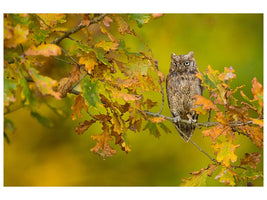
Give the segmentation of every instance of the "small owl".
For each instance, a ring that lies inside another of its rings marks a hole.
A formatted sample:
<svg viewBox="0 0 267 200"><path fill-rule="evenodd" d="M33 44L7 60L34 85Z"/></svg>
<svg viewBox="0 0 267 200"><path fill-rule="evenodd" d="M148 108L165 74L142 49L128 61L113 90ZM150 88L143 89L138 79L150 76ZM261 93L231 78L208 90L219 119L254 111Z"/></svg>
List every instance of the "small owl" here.
<svg viewBox="0 0 267 200"><path fill-rule="evenodd" d="M194 106L194 95L203 95L203 88L201 85L201 80L195 76L198 72L196 61L195 61L193 52L189 52L189 54L185 55L175 55L173 52L171 55L171 63L169 73L166 80L166 86L168 103L172 116L176 117L177 121L175 126L178 132L187 143L194 131L195 127L189 124L179 123L180 119L187 120L196 122L198 118L198 114L193 110ZM182 131L186 136L186 137L180 132Z"/></svg>

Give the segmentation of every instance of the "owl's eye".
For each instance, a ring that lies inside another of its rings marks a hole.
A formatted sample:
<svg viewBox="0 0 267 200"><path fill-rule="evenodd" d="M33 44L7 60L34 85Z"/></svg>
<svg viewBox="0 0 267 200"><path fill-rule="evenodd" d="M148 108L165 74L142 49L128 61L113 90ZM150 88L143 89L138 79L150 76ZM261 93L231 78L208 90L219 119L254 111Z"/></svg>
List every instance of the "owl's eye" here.
<svg viewBox="0 0 267 200"><path fill-rule="evenodd" d="M185 61L184 64L186 66L187 66L191 63L189 61Z"/></svg>

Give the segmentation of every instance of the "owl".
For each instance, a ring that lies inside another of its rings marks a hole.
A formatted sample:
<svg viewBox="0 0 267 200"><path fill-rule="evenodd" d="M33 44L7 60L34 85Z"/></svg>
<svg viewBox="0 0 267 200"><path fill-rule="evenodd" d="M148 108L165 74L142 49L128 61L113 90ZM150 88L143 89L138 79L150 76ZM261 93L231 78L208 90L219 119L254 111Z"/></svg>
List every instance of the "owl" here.
<svg viewBox="0 0 267 200"><path fill-rule="evenodd" d="M203 95L203 88L201 85L201 81L196 75L198 71L196 62L194 58L194 54L191 50L187 55L175 55L173 52L171 55L171 63L168 75L166 81L166 87L168 103L172 116L176 118L175 126L178 132L187 143L194 131L195 128L196 127L190 124L180 123L180 119L187 120L192 122L196 122L198 118L198 114L194 110L195 106L194 105L194 95ZM181 131L184 133L182 135Z"/></svg>

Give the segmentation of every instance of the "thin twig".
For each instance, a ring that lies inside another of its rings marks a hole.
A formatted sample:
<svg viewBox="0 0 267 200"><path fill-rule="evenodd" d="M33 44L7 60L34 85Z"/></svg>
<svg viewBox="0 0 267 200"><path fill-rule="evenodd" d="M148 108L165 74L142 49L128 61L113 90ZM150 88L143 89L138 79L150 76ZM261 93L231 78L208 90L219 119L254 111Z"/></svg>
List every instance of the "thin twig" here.
<svg viewBox="0 0 267 200"><path fill-rule="evenodd" d="M59 45L58 45L65 54L75 63L73 64L77 64L79 67L80 65L73 57L69 55L67 51L62 47Z"/></svg>
<svg viewBox="0 0 267 200"><path fill-rule="evenodd" d="M86 75L88 75L87 71L81 78L81 79L74 84L71 88L71 91L84 79Z"/></svg>
<svg viewBox="0 0 267 200"><path fill-rule="evenodd" d="M60 61L64 62L71 65L74 65L74 63L69 62L63 59L58 58L54 56L51 57L53 58Z"/></svg>
<svg viewBox="0 0 267 200"><path fill-rule="evenodd" d="M70 35L77 32L86 27L87 27L87 25L85 25L82 23L79 24L79 25L70 30L65 32L66 33L60 36L61 37L55 38L52 42L52 44L59 44L62 40L66 38ZM92 20L91 20L89 25L88 26L90 25L98 22L102 20L107 14L101 14L99 17L95 18Z"/></svg>
<svg viewBox="0 0 267 200"><path fill-rule="evenodd" d="M159 114L161 114L163 110L164 104L164 91L163 87L162 82L163 81L159 80L160 86L161 88L162 102L160 110L158 113ZM155 60L155 65L157 70L159 71L158 62L159 61ZM160 79L160 77L158 78Z"/></svg>

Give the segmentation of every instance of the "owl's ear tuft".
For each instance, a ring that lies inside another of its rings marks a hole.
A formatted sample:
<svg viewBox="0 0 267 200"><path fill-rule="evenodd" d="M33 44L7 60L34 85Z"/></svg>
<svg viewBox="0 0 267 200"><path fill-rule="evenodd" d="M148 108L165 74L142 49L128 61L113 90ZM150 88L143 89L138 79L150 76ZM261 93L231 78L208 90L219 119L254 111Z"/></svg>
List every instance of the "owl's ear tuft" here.
<svg viewBox="0 0 267 200"><path fill-rule="evenodd" d="M194 52L192 51L191 50L188 54L189 58L193 58L194 56Z"/></svg>
<svg viewBox="0 0 267 200"><path fill-rule="evenodd" d="M174 59L175 55L176 57L175 53L172 53L171 55L171 59Z"/></svg>

